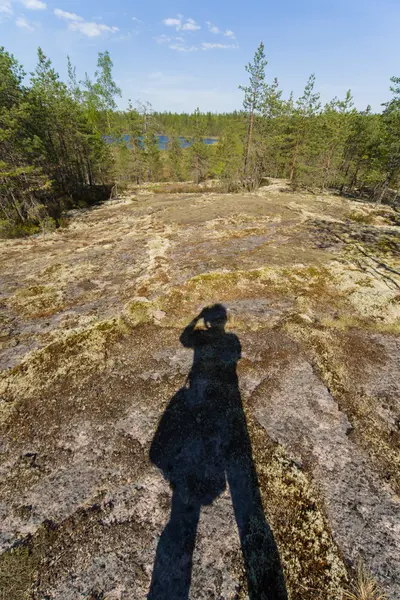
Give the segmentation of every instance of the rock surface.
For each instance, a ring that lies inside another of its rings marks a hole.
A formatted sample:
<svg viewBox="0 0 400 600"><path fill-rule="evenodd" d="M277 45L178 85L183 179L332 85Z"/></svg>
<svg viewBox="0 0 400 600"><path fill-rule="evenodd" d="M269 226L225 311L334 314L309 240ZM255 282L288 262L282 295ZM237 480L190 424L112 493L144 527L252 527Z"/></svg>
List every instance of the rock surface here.
<svg viewBox="0 0 400 600"><path fill-rule="evenodd" d="M194 354L178 342L183 328L205 306L221 301L229 310L228 330L236 333L243 349L237 372L266 518L276 540L290 600L340 600L351 582L354 564L361 557L390 599L400 598L400 340L400 228L368 206L335 197L280 193L277 188L264 189L255 195L136 195L136 201L115 201L75 216L69 229L56 232L44 238L1 242L0 289L0 420L2 431L0 462L0 585L8 599L144 599L148 595L158 541L170 515L172 489L149 459L149 449L160 418L174 394L185 385ZM248 598L241 548L228 487L212 504L202 507L194 552L190 598ZM367 225L350 217L356 209L369 216Z"/></svg>

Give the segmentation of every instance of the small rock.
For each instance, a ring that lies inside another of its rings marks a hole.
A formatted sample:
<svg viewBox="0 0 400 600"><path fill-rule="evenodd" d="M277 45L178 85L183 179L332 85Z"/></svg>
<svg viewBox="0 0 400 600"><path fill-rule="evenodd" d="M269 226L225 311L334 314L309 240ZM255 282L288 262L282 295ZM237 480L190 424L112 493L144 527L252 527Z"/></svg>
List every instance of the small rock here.
<svg viewBox="0 0 400 600"><path fill-rule="evenodd" d="M160 310L156 310L153 312L153 316L156 321L161 321L166 315L166 313L164 311Z"/></svg>

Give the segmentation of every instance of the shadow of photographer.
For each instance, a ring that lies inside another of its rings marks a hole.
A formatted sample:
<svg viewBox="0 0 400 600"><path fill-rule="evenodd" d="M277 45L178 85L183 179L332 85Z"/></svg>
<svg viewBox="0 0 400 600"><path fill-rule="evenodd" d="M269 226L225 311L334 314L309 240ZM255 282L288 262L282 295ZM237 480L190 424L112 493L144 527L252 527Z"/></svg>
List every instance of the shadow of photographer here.
<svg viewBox="0 0 400 600"><path fill-rule="evenodd" d="M210 504L225 490L228 482L239 534L248 585L249 600L287 600L287 594L278 552L272 533L265 518L246 420L242 405L236 368L241 356L241 346L237 335L225 331L227 312L223 305L218 304L204 309L182 332L180 340L183 345L194 350L193 364L185 386L179 390L171 400L160 421L150 449L150 460L161 470L173 489L170 519L159 539L148 600L186 600L189 596L193 555L201 507ZM205 328L195 328L203 319Z"/></svg>

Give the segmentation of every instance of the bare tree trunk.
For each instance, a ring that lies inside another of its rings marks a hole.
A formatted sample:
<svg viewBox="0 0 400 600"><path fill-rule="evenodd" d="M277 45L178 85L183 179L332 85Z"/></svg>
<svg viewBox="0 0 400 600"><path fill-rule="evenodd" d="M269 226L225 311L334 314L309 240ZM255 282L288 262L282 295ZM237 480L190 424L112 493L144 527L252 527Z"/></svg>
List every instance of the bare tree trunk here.
<svg viewBox="0 0 400 600"><path fill-rule="evenodd" d="M389 185L390 177L390 175L388 174L383 185L382 190L380 194L377 199L376 204L380 205L383 201L387 190Z"/></svg>
<svg viewBox="0 0 400 600"><path fill-rule="evenodd" d="M343 194L349 172L350 168L350 162L347 162L347 165L345 171L345 175L344 173L345 180L340 187L340 194Z"/></svg>
<svg viewBox="0 0 400 600"><path fill-rule="evenodd" d="M245 161L245 173L247 173L248 163L250 155L253 131L254 121L254 102L253 102L251 110L251 111L248 134L247 147Z"/></svg>
<svg viewBox="0 0 400 600"><path fill-rule="evenodd" d="M22 222L26 221L20 209L19 204L13 193L14 192L10 192L13 204L17 212L20 217Z"/></svg>
<svg viewBox="0 0 400 600"><path fill-rule="evenodd" d="M293 157L291 169L290 174L290 181L292 182L294 178L296 164L297 162L297 158L300 146L300 142L298 140L296 143L295 151Z"/></svg>
<svg viewBox="0 0 400 600"><path fill-rule="evenodd" d="M356 169L352 177L350 185L350 190L353 190L354 188L357 184L358 175L360 166L358 162ZM364 184L363 182L360 192L361 192L364 186Z"/></svg>
<svg viewBox="0 0 400 600"><path fill-rule="evenodd" d="M328 181L328 178L332 162L334 151L334 147L331 147L331 148L328 155L327 162L324 172L323 182L322 189L325 190L326 185Z"/></svg>
<svg viewBox="0 0 400 600"><path fill-rule="evenodd" d="M197 155L195 155L195 161L194 159L195 165L195 182L198 186L200 180L199 165L199 156Z"/></svg>

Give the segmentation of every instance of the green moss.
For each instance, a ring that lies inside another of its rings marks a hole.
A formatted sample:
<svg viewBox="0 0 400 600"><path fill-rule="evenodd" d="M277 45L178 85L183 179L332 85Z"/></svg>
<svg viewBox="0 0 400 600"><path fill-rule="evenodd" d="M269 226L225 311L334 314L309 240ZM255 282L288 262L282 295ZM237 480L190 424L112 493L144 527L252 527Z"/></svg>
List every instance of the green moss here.
<svg viewBox="0 0 400 600"><path fill-rule="evenodd" d="M128 305L127 310L125 314L128 324L132 326L136 326L140 324L151 322L152 319L151 316L153 306L151 302L146 299L138 299Z"/></svg>
<svg viewBox="0 0 400 600"><path fill-rule="evenodd" d="M31 549L27 547L21 547L4 553L0 557L0 587L2 598L9 600L25 600L30 596L29 591L36 578L38 568L40 561L35 553L32 553Z"/></svg>
<svg viewBox="0 0 400 600"><path fill-rule="evenodd" d="M374 213L365 214L365 213L355 211L351 211L345 215L345 218L349 219L355 222L363 224L369 224L373 223L374 219Z"/></svg>
<svg viewBox="0 0 400 600"><path fill-rule="evenodd" d="M338 548L334 541L317 495L307 475L287 457L283 448L272 443L264 430L250 414L246 414L259 478L260 489L267 518L275 537L282 563L290 600L321 600L322 598L332 600L342 600L342 590L347 578L346 570Z"/></svg>
<svg viewBox="0 0 400 600"><path fill-rule="evenodd" d="M48 285L36 285L20 289L8 300L8 304L12 307L13 311L30 318L37 318L43 316L47 316L55 313L62 309L64 305L62 290L57 290L54 286Z"/></svg>
<svg viewBox="0 0 400 600"><path fill-rule="evenodd" d="M31 297L44 294L50 294L54 292L54 288L48 286L42 285L39 285L35 286L29 286L31 287L21 289L16 292L16 296L19 297L23 298L27 297Z"/></svg>
<svg viewBox="0 0 400 600"><path fill-rule="evenodd" d="M378 239L376 246L378 250L384 253L398 252L400 249L400 244L399 239L394 239L391 237L387 236L383 236Z"/></svg>
<svg viewBox="0 0 400 600"><path fill-rule="evenodd" d="M38 577L40 567L43 560L56 535L55 526L50 522L45 522L38 530L34 536L28 536L20 545L7 551L0 555L0 598L6 600L27 600L32 597L32 588Z"/></svg>

